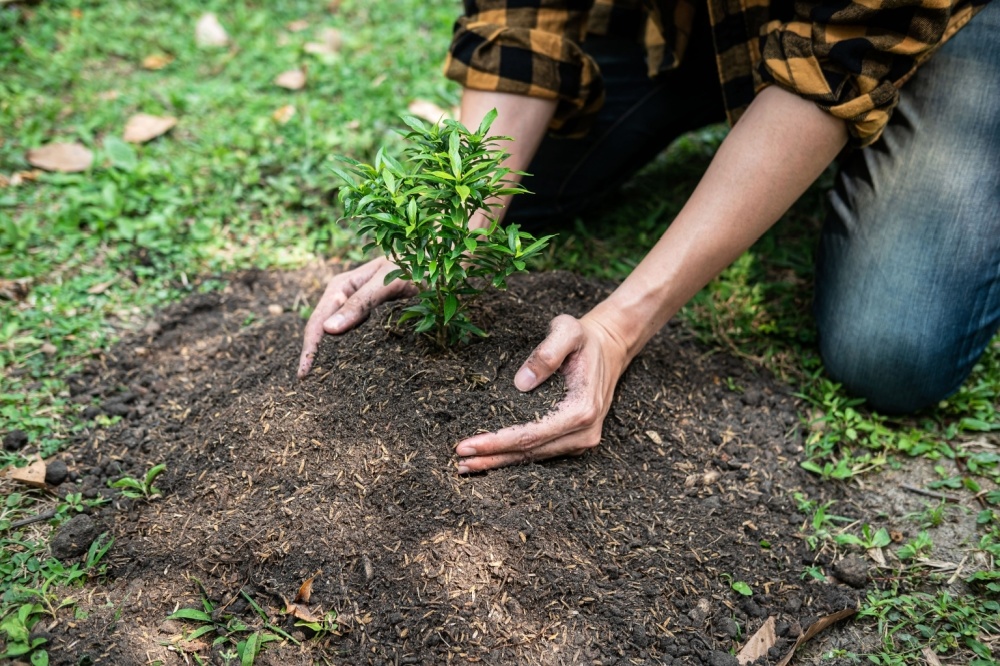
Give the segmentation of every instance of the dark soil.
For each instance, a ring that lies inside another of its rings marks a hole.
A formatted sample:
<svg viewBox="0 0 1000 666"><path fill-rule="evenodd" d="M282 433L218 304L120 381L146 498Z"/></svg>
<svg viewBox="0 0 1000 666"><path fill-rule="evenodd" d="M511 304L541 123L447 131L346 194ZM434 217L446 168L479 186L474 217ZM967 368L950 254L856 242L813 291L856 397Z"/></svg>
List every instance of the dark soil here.
<svg viewBox="0 0 1000 666"><path fill-rule="evenodd" d="M241 591L267 610L276 624L300 639L307 638L283 609L303 581L316 574L310 607L338 613L338 632L296 645L270 643L257 664L442 664L721 664L769 615L777 616L781 643L763 663L775 663L802 629L819 616L854 605L860 592L845 585L810 583L800 577L807 555L791 493L805 487L811 498L822 495L796 463L801 448L795 404L785 387L724 355L707 354L673 325L656 337L625 375L606 423L601 447L583 457L515 467L465 478L456 475L453 447L462 437L541 417L561 396L560 381L526 396L512 388L513 375L557 313L584 314L610 287L560 272L513 279L509 292L483 298L477 317L494 335L447 353L390 326L391 308L381 308L356 332L323 341L311 376L295 380L303 320L291 310L306 297L314 301L323 283L316 273L244 274L222 292L195 296L163 313L140 334L124 341L73 384L82 404L97 396L104 412L123 416L120 426L93 433L69 452L71 491L110 495L106 480L141 475L154 464L165 463L161 498L146 502L120 499L98 517L114 534L107 581L75 595L89 617L53 627L52 664L193 664L185 649L213 663L225 663L219 650L180 640L195 625L163 620L178 607L200 608L202 588L214 607L261 626ZM730 588L729 580L751 584L754 596L745 598Z"/></svg>

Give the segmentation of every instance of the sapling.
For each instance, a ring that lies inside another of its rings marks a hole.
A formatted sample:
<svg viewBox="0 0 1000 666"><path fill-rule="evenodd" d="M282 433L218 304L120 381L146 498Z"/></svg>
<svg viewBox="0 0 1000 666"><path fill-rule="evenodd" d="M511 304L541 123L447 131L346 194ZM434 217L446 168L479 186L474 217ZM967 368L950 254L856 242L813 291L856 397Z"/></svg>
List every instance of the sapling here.
<svg viewBox="0 0 1000 666"><path fill-rule="evenodd" d="M386 284L397 278L409 281L418 286L417 303L405 309L399 321L416 320L415 331L431 334L442 348L485 332L469 320L468 305L488 287L504 289L509 275L525 270L525 261L545 248L551 236L536 239L513 224L501 225L497 212L502 196L527 192L511 178L516 173L501 164L510 155L497 146L499 141L511 139L487 134L497 114L495 110L488 113L474 133L457 121L447 120L438 125L427 124L412 116L402 117L411 130L402 134L411 142L403 154L405 165L379 150L372 165L341 157L349 168L334 170L349 184L339 191L346 217L358 219L358 231L369 239L364 252L379 248L398 266L385 277ZM481 210L487 226L470 229L470 222Z"/></svg>

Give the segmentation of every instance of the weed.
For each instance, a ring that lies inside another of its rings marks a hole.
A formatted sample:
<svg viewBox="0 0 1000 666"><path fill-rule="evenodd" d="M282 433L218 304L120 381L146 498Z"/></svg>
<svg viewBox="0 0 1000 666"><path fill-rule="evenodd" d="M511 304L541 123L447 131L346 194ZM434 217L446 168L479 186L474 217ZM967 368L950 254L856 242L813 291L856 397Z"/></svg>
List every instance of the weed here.
<svg viewBox="0 0 1000 666"><path fill-rule="evenodd" d="M220 654L228 660L238 660L241 666L252 666L260 652L267 643L284 640L298 644L298 641L270 622L267 613L242 589L241 594L251 606L259 621L255 626L250 626L234 615L225 613L224 609L216 609L210 600L201 583L194 579L202 592L202 609L190 608L182 608L171 614L167 619L188 621L198 626L184 635L184 640L191 643L210 634L216 634L211 643L211 647L228 646L224 649L220 649Z"/></svg>
<svg viewBox="0 0 1000 666"><path fill-rule="evenodd" d="M750 585L744 581L734 580L733 576L724 572L720 577L729 584L732 590L743 596L747 596L748 597L753 596L753 591Z"/></svg>
<svg viewBox="0 0 1000 666"><path fill-rule="evenodd" d="M157 464L151 468L141 480L126 476L110 484L111 487L122 489L122 494L128 498L152 500L161 496L161 490L153 485L154 480L166 470L165 464Z"/></svg>

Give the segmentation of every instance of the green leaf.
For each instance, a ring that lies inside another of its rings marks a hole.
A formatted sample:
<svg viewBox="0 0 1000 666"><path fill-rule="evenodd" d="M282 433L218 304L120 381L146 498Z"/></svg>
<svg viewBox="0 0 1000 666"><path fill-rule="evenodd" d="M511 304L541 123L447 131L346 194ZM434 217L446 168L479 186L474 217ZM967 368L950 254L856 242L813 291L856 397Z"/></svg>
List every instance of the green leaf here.
<svg viewBox="0 0 1000 666"><path fill-rule="evenodd" d="M449 140L449 156L451 163L452 172L456 179L460 178L462 173L462 163L459 150L460 144L460 135L456 132L450 135Z"/></svg>
<svg viewBox="0 0 1000 666"><path fill-rule="evenodd" d="M133 147L122 139L114 135L109 135L105 137L103 145L105 153L114 167L126 172L130 172L134 170L138 164L138 157Z"/></svg>
<svg viewBox="0 0 1000 666"><path fill-rule="evenodd" d="M43 650L39 650L32 653L31 658L31 662L32 666L48 666L49 662L49 658L47 652Z"/></svg>
<svg viewBox="0 0 1000 666"><path fill-rule="evenodd" d="M891 538L886 528L880 528L875 534L870 544L874 547L881 548L887 546L891 543Z"/></svg>
<svg viewBox="0 0 1000 666"><path fill-rule="evenodd" d="M253 666L260 644L260 632L253 632L247 639L242 655L241 662L241 666Z"/></svg>
<svg viewBox="0 0 1000 666"><path fill-rule="evenodd" d="M485 115L477 130L477 134L482 137L484 137L496 119L498 114L497 109L493 108Z"/></svg>
<svg viewBox="0 0 1000 666"><path fill-rule="evenodd" d="M465 185L456 185L455 190L459 195L463 203L464 203L471 193L471 189Z"/></svg>
<svg viewBox="0 0 1000 666"><path fill-rule="evenodd" d="M752 588L746 583L742 581L734 581L731 586L733 590L740 594L744 596L752 596L753 594Z"/></svg>
<svg viewBox="0 0 1000 666"><path fill-rule="evenodd" d="M213 623L212 616L203 611L189 608L183 608L178 610L166 618L167 620L182 619L203 622Z"/></svg>
<svg viewBox="0 0 1000 666"><path fill-rule="evenodd" d="M449 293L446 297L444 304L444 321L446 325L449 322L455 314L458 308L459 303L455 295Z"/></svg>

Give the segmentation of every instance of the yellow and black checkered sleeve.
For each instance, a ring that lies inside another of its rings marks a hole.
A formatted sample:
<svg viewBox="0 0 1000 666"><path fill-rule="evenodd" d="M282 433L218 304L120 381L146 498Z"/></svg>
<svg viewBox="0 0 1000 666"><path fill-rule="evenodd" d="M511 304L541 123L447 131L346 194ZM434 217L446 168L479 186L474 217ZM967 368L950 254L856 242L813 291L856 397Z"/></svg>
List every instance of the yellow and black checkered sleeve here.
<svg viewBox="0 0 1000 666"><path fill-rule="evenodd" d="M967 22L986 0L953 4L947 0L816 0L796 2L794 21L768 23L762 31L760 63L755 74L757 88L777 84L817 104L833 115L846 121L854 144L858 146L869 145L879 138L897 103L899 88L940 44Z"/></svg>
<svg viewBox="0 0 1000 666"><path fill-rule="evenodd" d="M580 47L584 37L593 0L465 0L465 14L457 20L445 68L445 76L470 89L521 94L559 101L551 129L569 135L582 133L603 102L603 84L596 64Z"/></svg>

